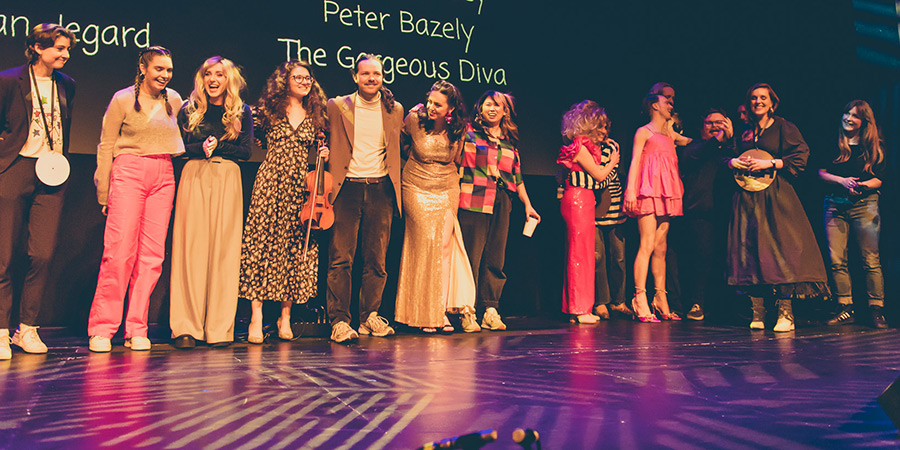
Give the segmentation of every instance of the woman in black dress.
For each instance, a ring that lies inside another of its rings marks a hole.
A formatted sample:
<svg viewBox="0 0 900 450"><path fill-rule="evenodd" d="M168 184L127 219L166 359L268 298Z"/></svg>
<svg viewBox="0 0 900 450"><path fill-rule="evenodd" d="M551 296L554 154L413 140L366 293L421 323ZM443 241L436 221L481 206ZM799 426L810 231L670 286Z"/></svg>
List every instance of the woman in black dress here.
<svg viewBox="0 0 900 450"><path fill-rule="evenodd" d="M774 115L780 100L769 84L759 83L747 90L746 104L751 120L738 145L739 151L762 150L753 156L735 157L728 162L730 167L756 176L764 175L774 169L774 177L768 187L754 191L741 189L734 194L728 234L727 282L751 298L753 317L750 329L763 329L765 316L764 298L774 297L778 308L778 320L774 328L777 333L794 330L792 299L819 296L828 292L823 261L810 224L792 184L806 167L809 149L796 126L782 118Z"/></svg>

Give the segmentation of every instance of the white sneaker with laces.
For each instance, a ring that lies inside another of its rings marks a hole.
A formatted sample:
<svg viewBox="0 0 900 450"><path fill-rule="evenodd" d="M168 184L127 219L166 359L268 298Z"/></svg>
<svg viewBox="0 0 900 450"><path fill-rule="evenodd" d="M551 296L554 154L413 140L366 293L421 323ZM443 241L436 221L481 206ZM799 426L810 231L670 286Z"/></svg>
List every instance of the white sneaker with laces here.
<svg viewBox="0 0 900 450"><path fill-rule="evenodd" d="M99 336L91 336L89 342L89 349L91 352L102 353L106 353L111 351L111 343L110 339L105 337Z"/></svg>
<svg viewBox="0 0 900 450"><path fill-rule="evenodd" d="M151 349L151 341L147 337L137 336L125 340L124 346L130 348L134 351L147 351Z"/></svg>
<svg viewBox="0 0 900 450"><path fill-rule="evenodd" d="M4 328L5 329L0 330L0 360L10 360L12 355L10 344L9 330Z"/></svg>
<svg viewBox="0 0 900 450"><path fill-rule="evenodd" d="M395 334L395 332L393 328L389 326L389 321L385 318L378 315L376 311L370 314L365 322L361 323L358 331L360 335L372 335L378 337L382 337Z"/></svg>
<svg viewBox="0 0 900 450"><path fill-rule="evenodd" d="M481 326L483 329L499 331L506 330L506 326L501 319L500 315L495 308L491 307L486 309L482 321Z"/></svg>
<svg viewBox="0 0 900 450"><path fill-rule="evenodd" d="M330 339L337 343L342 343L360 338L357 332L352 329L347 322L340 321L332 324L332 333Z"/></svg>
<svg viewBox="0 0 900 450"><path fill-rule="evenodd" d="M10 343L19 347L25 352L35 354L42 354L48 352L48 348L42 341L39 336L37 331L38 327L20 324L18 329L13 336Z"/></svg>

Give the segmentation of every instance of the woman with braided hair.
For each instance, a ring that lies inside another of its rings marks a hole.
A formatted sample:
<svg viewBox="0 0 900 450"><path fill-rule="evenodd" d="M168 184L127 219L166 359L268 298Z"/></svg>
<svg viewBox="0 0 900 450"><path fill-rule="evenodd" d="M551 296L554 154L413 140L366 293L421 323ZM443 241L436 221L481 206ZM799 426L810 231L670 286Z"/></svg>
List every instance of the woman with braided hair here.
<svg viewBox="0 0 900 450"><path fill-rule="evenodd" d="M125 346L135 350L149 350L151 344L147 336L149 298L160 276L165 253L165 242L175 194L175 183L171 157L185 152L176 116L182 102L180 95L167 87L173 72L171 52L163 47L154 46L143 50L139 55L138 70L134 86L115 92L104 116L97 156L98 165L94 178L99 202L107 218L104 236L104 249L96 289L88 322L89 348L95 352L110 352L110 340L120 327L126 290L129 298L125 326Z"/></svg>

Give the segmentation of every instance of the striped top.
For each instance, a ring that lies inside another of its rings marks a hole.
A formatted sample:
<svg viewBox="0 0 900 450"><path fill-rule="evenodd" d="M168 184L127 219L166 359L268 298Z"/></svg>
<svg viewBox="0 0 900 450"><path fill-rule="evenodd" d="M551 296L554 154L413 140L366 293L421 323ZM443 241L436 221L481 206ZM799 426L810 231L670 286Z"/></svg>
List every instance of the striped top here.
<svg viewBox="0 0 900 450"><path fill-rule="evenodd" d="M618 174L618 163L604 182L611 196L611 204L606 214L602 217L595 220L595 225L606 226L621 224L625 222L627 218L623 210L623 204L624 192ZM612 148L604 142L601 146L602 153L600 166L608 165L610 161L610 156Z"/></svg>

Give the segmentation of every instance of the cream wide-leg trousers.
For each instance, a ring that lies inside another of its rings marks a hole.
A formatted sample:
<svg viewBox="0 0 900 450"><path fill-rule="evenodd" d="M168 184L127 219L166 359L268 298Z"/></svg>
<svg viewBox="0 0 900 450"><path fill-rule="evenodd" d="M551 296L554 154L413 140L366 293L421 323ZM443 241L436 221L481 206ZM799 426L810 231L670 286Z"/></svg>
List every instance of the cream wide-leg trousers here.
<svg viewBox="0 0 900 450"><path fill-rule="evenodd" d="M183 169L177 193L173 229L170 304L170 324L173 338L184 334L208 343L232 342L238 298L243 208L240 167L234 162L217 156L206 160L189 160Z"/></svg>

